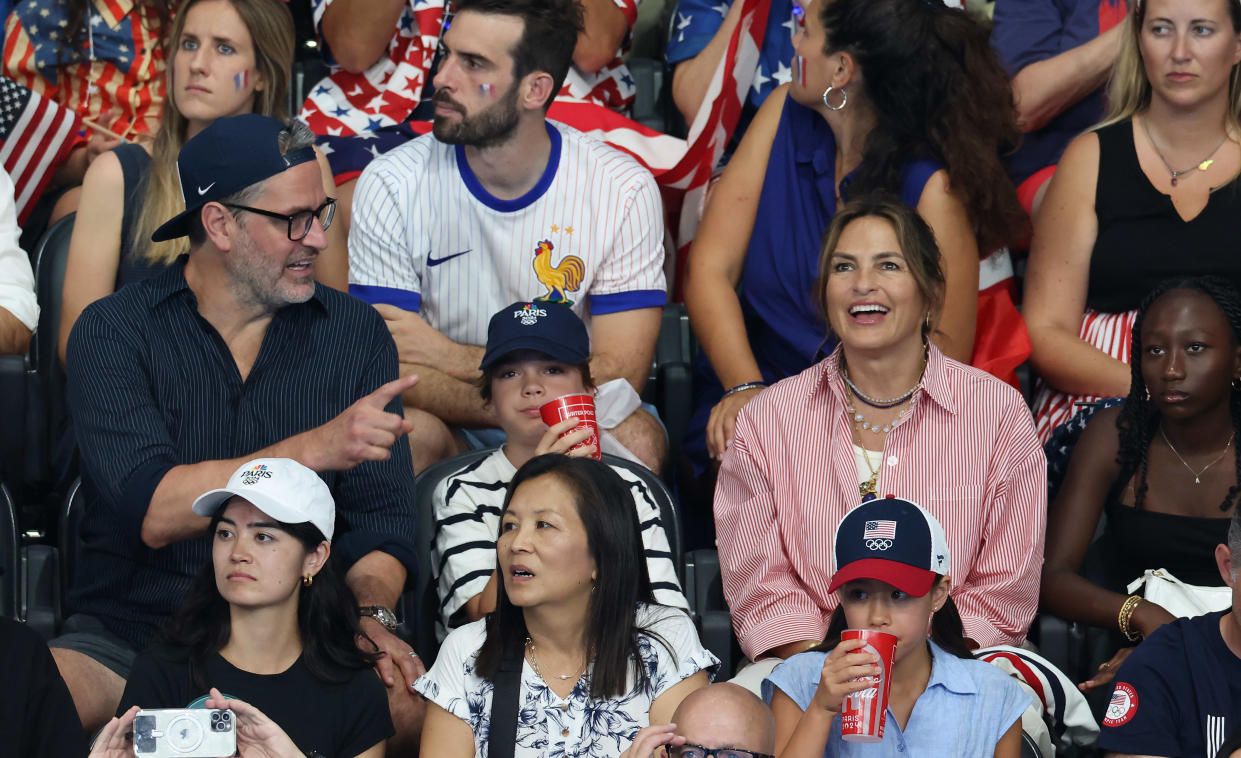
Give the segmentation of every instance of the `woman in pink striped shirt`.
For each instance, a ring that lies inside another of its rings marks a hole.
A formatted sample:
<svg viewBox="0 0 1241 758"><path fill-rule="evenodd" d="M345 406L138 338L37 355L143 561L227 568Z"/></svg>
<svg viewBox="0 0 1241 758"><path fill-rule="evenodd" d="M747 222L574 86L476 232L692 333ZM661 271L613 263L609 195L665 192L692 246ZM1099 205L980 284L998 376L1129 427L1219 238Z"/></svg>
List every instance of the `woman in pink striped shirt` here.
<svg viewBox="0 0 1241 758"><path fill-rule="evenodd" d="M916 499L945 526L960 579L952 589L968 638L981 645L1020 644L1036 609L1046 513L1046 466L1029 411L1017 391L986 373L945 357L934 344L945 284L933 233L916 213L888 195L851 202L832 220L821 257L817 296L840 346L824 361L767 389L743 408L721 469L714 503L724 589L742 649L749 658L786 657L821 641L837 599L829 591L832 535L838 521L864 498L892 493Z"/></svg>

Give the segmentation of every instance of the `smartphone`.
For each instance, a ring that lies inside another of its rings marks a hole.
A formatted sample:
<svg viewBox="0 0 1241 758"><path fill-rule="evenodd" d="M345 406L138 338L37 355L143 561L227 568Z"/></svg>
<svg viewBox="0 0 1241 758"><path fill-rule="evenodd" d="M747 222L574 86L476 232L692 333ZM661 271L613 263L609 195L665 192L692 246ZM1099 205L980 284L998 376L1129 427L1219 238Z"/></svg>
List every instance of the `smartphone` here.
<svg viewBox="0 0 1241 758"><path fill-rule="evenodd" d="M231 710L202 709L156 709L139 711L133 721L133 742L135 755L145 758L222 758L236 754L236 734L235 719Z"/></svg>

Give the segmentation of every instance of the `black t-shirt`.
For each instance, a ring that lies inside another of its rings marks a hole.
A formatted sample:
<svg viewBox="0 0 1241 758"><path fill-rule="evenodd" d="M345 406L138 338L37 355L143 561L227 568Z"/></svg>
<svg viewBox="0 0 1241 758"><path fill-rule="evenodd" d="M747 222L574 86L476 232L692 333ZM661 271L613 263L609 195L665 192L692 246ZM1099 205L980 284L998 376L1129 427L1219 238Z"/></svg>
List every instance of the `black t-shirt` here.
<svg viewBox="0 0 1241 758"><path fill-rule="evenodd" d="M18 622L0 617L0 685L0 754L33 758L81 758L87 754L88 745L69 692L44 641L33 631Z"/></svg>
<svg viewBox="0 0 1241 758"><path fill-rule="evenodd" d="M206 680L227 696L240 699L256 707L281 727L304 753L318 752L327 758L352 758L394 734L383 683L371 669L359 670L345 684L330 684L315 679L300 658L286 671L272 675L257 675L237 669L218 654L212 654L206 662ZM147 709L188 707L208 694L192 685L187 662L168 650L153 649L140 654L134 662L118 711L119 715L135 704Z"/></svg>
<svg viewBox="0 0 1241 758"><path fill-rule="evenodd" d="M1187 758L1214 758L1227 736L1241 725L1241 660L1227 647L1219 628L1222 611L1188 619L1179 619L1158 629L1125 660L1118 672L1098 745L1106 751Z"/></svg>

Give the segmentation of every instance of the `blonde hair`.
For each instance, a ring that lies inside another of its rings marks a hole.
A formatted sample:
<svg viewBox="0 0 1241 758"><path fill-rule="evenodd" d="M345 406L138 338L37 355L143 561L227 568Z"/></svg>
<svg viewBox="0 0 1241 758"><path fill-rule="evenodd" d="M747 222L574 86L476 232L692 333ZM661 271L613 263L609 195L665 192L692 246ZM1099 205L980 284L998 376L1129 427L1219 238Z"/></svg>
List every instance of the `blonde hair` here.
<svg viewBox="0 0 1241 758"><path fill-rule="evenodd" d="M188 0L178 9L170 38L167 42L167 96L164 102L161 123L153 141L152 156L142 207L134 225L130 242L132 257L150 263L168 263L189 249L188 241L185 237L158 243L150 241L151 234L163 223L184 210L176 164L179 152L186 140L187 120L174 105L174 58L189 10L204 0ZM227 0L241 19L250 34L255 55L255 77L264 87L254 92L254 112L283 121L287 119L287 94L295 51L295 35L292 14L283 0Z"/></svg>
<svg viewBox="0 0 1241 758"><path fill-rule="evenodd" d="M1108 110L1104 120L1094 128L1096 129L1127 120L1146 111L1150 105L1152 94L1151 84L1147 77L1139 43L1148 0L1133 0L1123 23L1120 47L1111 72L1108 85ZM1241 129L1241 64L1233 65L1230 74L1228 121L1230 129ZM1241 33L1241 4L1236 0L1225 0L1231 20L1234 34Z"/></svg>

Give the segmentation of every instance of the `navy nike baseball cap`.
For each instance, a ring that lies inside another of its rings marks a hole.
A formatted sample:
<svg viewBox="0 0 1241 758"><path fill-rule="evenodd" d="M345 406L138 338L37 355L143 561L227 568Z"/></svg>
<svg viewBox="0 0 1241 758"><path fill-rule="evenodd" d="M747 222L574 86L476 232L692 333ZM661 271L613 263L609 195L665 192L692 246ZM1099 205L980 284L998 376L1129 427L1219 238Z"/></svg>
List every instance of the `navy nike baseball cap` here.
<svg viewBox="0 0 1241 758"><path fill-rule="evenodd" d="M562 304L538 301L515 303L493 315L489 324L485 353L479 368L485 369L517 350L534 350L545 354L556 360L575 365L585 362L589 357L589 337L585 325L570 307Z"/></svg>
<svg viewBox="0 0 1241 758"><path fill-rule="evenodd" d="M835 536L833 558L835 571L827 592L833 592L846 582L864 579L875 579L886 583L912 596L921 597L930 591L937 576L947 575L950 567L950 555L944 529L935 517L912 501L890 496L868 501L851 510L838 525Z"/></svg>
<svg viewBox="0 0 1241 758"><path fill-rule="evenodd" d="M316 160L315 151L309 146L282 155L278 146L278 135L285 125L278 120L257 114L245 114L218 119L186 142L179 153L177 165L182 195L186 210L166 222L152 234L152 241L159 242L185 236L189 233L191 219L206 203L223 199L243 189L300 164Z"/></svg>

